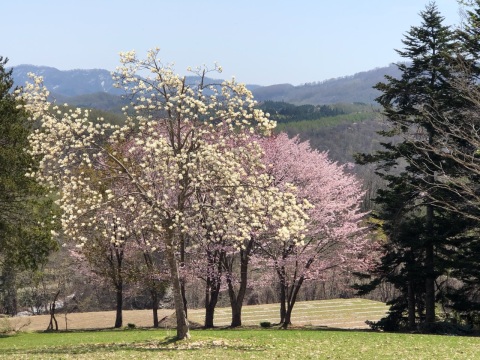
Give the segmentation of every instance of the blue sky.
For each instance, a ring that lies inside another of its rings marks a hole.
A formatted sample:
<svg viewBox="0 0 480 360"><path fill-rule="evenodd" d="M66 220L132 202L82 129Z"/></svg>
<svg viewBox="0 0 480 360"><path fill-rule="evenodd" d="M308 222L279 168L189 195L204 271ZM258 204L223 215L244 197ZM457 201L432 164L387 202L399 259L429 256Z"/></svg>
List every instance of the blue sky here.
<svg viewBox="0 0 480 360"><path fill-rule="evenodd" d="M186 67L217 62L224 68L224 77L236 76L238 81L263 85L283 83L299 84L343 76L387 65L400 59L393 49L400 49L402 36L411 26L420 24L419 12L424 9L428 0L199 0L110 0L4 0L1 5L3 34L0 43L0 55L10 58L9 65L27 64L52 66L62 70L100 68L112 70L118 65L119 51L135 50L142 55L149 49L160 46L162 61L175 63L176 72L184 75ZM459 6L456 0L436 0L437 5L448 25L460 23Z"/></svg>

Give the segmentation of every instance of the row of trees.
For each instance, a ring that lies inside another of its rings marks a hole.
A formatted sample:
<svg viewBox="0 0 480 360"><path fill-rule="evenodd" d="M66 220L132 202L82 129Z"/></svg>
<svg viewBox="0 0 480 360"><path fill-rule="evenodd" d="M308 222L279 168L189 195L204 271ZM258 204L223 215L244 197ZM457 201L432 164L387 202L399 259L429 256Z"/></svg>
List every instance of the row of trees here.
<svg viewBox="0 0 480 360"><path fill-rule="evenodd" d="M51 104L41 78L33 77L33 82L17 93L19 108L27 113L34 129L29 136L29 154L39 166L30 168L26 176L50 191L61 211L62 237L75 244L74 254L98 270L106 263L104 275L112 280L117 293L117 308L122 309L123 266L133 258L143 258L152 296L158 296L159 286L165 279L162 275L163 267L168 270L176 314L178 339L189 337L185 285L190 275L205 280L206 326L213 326L214 311L220 290L227 289L232 309L232 326L241 325L241 311L248 283L249 267L266 268L254 281L259 283L273 277L278 282L281 296L281 323L287 327L301 286L305 281L321 277L323 271L336 267L351 271L367 268L372 256L359 209L363 192L359 183L344 167L330 161L325 153L319 153L297 139L290 139L284 134L270 136L275 124L260 110L256 109L251 93L233 80L217 84L206 83L207 67L192 70L201 80L195 85L187 84L184 78L175 75L172 66L161 64L157 49L149 52L145 60L138 59L134 52L121 53L121 64L113 77L131 99L131 108L125 108L126 123L120 126L91 118L89 111ZM121 324L121 317L117 317L117 325Z"/></svg>
<svg viewBox="0 0 480 360"><path fill-rule="evenodd" d="M383 93L378 99L390 128L380 133L387 138L381 151L356 156L360 164L373 164L386 186L377 192L373 214L387 239L380 257L368 236L360 206L365 193L349 169L330 161L326 154L312 149L309 144L283 134L270 135L276 124L257 107L248 89L234 81L206 83L208 68L193 69L199 83L189 84L158 59L158 49L150 52L143 61L133 52L124 53L114 78L132 102L125 110L126 124L111 124L95 117L90 111L51 104L40 77L12 98L10 73L3 71L2 109L6 115L2 143L4 169L17 169L0 173L6 196L0 204L16 210L2 211L0 221L2 248L2 286L12 288L11 274L25 266L37 267L56 246L50 236L56 225L52 198L61 211L62 238L72 255L97 276L110 282L116 292L117 316L115 326L122 326L121 313L125 284L136 278L150 295L154 313L154 326L158 326L157 306L167 285L172 288L179 340L188 337L187 285L200 279L204 282L205 327L213 327L215 308L222 293L227 294L232 310L232 326L241 325L241 312L248 288L276 282L280 301L280 322L285 328L290 324L292 311L304 282L321 278L333 268L348 273L362 271L370 280L359 288L362 295L391 283L397 290L390 302L390 314L376 326L388 329L424 327L434 331L437 304L443 305L445 314L473 324L478 320L478 233L479 119L480 1L475 1L461 28L455 31L445 26L435 4L431 2L421 14L422 26L411 28L404 41L405 49L398 51L407 62L399 64L400 78L389 77L375 87ZM4 290L4 305L16 298ZM23 154L20 162L6 150ZM17 219L8 214L22 214Z"/></svg>
<svg viewBox="0 0 480 360"><path fill-rule="evenodd" d="M434 3L430 3L421 14L422 26L414 26L407 32L403 41L405 49L396 51L407 61L398 65L401 74L400 78L386 77L386 81L375 86L383 93L377 100L381 105L390 128L381 134L390 139L382 144L384 149L373 154L358 155L359 163L375 163L377 172L387 184L386 188L378 191L376 214L390 240L384 245L384 255L374 269L372 281L362 287L361 293L367 293L384 282L392 283L399 291L398 296L390 301L390 314L378 326L388 329L424 327L428 330L435 330L437 304L443 304L446 314L473 324L478 324L479 301L478 296L478 174L478 115L480 36L480 1L474 1L473 7L467 12L464 25L455 31L443 24L443 19Z"/></svg>

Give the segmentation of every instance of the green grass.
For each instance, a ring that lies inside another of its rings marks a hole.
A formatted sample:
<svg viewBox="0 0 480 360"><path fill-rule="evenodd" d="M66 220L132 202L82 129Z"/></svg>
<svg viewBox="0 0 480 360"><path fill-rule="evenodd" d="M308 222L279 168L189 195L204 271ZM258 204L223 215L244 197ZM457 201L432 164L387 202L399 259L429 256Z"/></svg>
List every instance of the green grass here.
<svg viewBox="0 0 480 360"><path fill-rule="evenodd" d="M183 359L375 359L450 359L480 359L480 338L468 337L438 336L381 333L346 330L315 330L309 329L299 330L255 329L227 330L193 330L191 340L179 342L172 341L173 331L161 330L138 330L47 333L22 333L12 336L0 337L0 359Z"/></svg>
<svg viewBox="0 0 480 360"><path fill-rule="evenodd" d="M304 326L304 329L280 330L276 328L262 329L258 325L263 321L278 322L278 304L245 306L242 319L247 328L236 330L222 328L211 330L191 330L192 337L189 341L177 342L172 341L175 331L165 329L105 330L50 333L34 332L23 332L10 336L0 336L0 359L202 359L376 359L480 359L480 338L472 337L436 336L401 334L392 334L353 330L365 326L365 319L376 320L383 316L387 309L386 304L362 299L336 299L328 300L299 302L295 306L293 317L294 326ZM101 328L113 325L113 312L76 314L71 314L70 325ZM139 326L150 326L151 314L146 311L131 311L124 323L132 322ZM215 325L220 326L229 325L231 313L229 308L218 308L215 314ZM13 320L32 320L31 329L45 329L47 317L38 316ZM204 309L189 310L189 319L203 323ZM37 321L39 326L33 326Z"/></svg>

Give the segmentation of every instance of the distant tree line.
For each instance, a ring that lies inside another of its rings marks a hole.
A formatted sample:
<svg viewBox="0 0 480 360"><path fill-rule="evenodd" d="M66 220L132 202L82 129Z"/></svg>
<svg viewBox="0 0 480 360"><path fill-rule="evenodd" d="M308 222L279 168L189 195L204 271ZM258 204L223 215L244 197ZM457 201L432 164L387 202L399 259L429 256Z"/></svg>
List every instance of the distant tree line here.
<svg viewBox="0 0 480 360"><path fill-rule="evenodd" d="M258 106L265 112L270 114L270 118L280 123L315 120L326 117L329 117L347 113L339 107L332 105L294 105L286 102L270 101L265 101Z"/></svg>

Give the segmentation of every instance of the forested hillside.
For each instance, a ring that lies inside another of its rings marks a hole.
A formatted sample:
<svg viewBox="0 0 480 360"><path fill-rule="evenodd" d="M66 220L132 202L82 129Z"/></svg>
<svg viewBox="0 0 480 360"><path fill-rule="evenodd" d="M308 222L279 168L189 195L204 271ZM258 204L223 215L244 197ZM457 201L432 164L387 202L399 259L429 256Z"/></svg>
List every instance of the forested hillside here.
<svg viewBox="0 0 480 360"><path fill-rule="evenodd" d="M377 132L383 129L384 125L379 107L362 103L319 105L295 105L284 102L266 101L260 104L260 108L269 113L271 118L277 121L276 132L286 131L290 136L299 136L301 140L308 140L313 147L321 151L328 151L331 158L342 163L354 162L354 154L360 152L370 152L380 149L381 136Z"/></svg>
<svg viewBox="0 0 480 360"><path fill-rule="evenodd" d="M340 78L336 78L323 81L308 83L303 85L295 86L288 84L284 84L261 87L254 89L253 92L257 100L262 101L268 100L281 101L299 105L304 104L322 105L323 104L350 103L360 102L370 104L374 104L374 99L379 96L380 92L372 87L377 83L383 81L386 75L396 77L400 74L395 64L371 70Z"/></svg>

